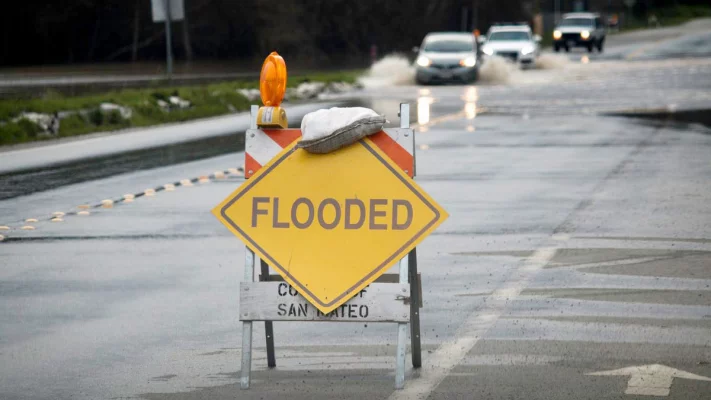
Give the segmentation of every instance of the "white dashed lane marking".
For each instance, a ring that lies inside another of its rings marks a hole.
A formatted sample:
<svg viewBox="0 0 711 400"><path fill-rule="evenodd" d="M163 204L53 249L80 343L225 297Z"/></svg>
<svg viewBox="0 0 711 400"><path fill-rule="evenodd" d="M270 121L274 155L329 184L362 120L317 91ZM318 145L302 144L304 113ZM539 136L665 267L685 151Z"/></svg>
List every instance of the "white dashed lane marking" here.
<svg viewBox="0 0 711 400"><path fill-rule="evenodd" d="M453 338L441 344L437 350L429 356L427 364L421 368L421 376L407 382L403 390L396 391L388 398L392 400L401 399L405 400L414 399L426 399L430 394L455 367L460 364L477 343L502 315L509 301L519 296L534 274L548 264L556 254L558 246L540 248L519 267L505 285L494 292L484 308L471 313L455 333Z"/></svg>

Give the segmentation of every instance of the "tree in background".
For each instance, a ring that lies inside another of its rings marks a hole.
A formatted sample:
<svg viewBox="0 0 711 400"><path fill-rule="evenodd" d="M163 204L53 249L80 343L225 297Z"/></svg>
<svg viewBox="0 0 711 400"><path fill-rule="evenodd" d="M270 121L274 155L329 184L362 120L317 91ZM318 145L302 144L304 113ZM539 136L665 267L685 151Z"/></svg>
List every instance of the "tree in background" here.
<svg viewBox="0 0 711 400"><path fill-rule="evenodd" d="M547 9L552 0L242 0L184 0L186 20L174 23L174 50L177 60L239 60L257 64L271 51L277 50L292 63L308 66L367 65L371 45L376 45L381 55L393 52L407 52L429 32L446 30L453 31L477 28L483 33L496 21L531 21L536 8ZM165 58L164 25L152 22L150 0L24 0L4 9L0 17L0 66L80 63L148 61L161 61ZM638 4L656 8L677 4L708 5L708 0L639 0Z"/></svg>

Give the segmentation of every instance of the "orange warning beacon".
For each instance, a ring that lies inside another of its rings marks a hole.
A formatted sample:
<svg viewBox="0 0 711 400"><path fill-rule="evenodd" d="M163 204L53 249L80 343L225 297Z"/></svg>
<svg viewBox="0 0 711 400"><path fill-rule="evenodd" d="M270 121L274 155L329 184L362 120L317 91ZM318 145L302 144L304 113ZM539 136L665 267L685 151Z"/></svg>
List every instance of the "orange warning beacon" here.
<svg viewBox="0 0 711 400"><path fill-rule="evenodd" d="M288 123L285 111L280 106L286 90L287 78L287 71L284 59L277 52L272 52L265 60L262 67L260 75L260 95L264 106L259 109L257 116L257 124L259 127L272 128L288 128Z"/></svg>

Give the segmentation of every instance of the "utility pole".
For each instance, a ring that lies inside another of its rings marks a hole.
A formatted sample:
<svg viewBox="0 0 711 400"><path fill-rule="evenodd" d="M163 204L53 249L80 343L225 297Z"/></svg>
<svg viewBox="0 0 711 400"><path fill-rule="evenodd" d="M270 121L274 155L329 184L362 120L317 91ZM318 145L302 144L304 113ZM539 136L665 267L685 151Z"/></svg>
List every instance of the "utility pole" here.
<svg viewBox="0 0 711 400"><path fill-rule="evenodd" d="M163 0L164 4L165 14L165 21L166 43L166 56L167 68L166 73L169 80L172 79L172 75L173 61L172 52L171 29L171 17L170 0Z"/></svg>
<svg viewBox="0 0 711 400"><path fill-rule="evenodd" d="M461 24L460 31L464 32L468 31L467 27L468 13L468 8L465 6L462 7L461 16Z"/></svg>
<svg viewBox="0 0 711 400"><path fill-rule="evenodd" d="M479 2L476 0L472 0L472 25L471 30L474 31L474 29L479 29Z"/></svg>
<svg viewBox="0 0 711 400"><path fill-rule="evenodd" d="M172 38L172 33L171 29L173 20L180 21L184 19L184 5L183 0L151 0L151 3L153 22L164 22L166 41L166 77L170 80L172 79L173 67ZM185 52L189 52L187 48Z"/></svg>

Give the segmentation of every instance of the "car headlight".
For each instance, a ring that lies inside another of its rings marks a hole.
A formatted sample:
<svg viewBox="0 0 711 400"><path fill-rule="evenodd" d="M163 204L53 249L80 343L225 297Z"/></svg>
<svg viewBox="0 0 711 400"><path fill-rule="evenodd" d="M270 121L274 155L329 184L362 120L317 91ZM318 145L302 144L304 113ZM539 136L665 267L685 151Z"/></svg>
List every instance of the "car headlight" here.
<svg viewBox="0 0 711 400"><path fill-rule="evenodd" d="M493 55L494 52L492 48L488 47L483 47L482 50L483 53L490 56Z"/></svg>
<svg viewBox="0 0 711 400"><path fill-rule="evenodd" d="M561 38L562 36L562 32L558 30L554 30L553 33L553 38L556 39L556 40Z"/></svg>
<svg viewBox="0 0 711 400"><path fill-rule="evenodd" d="M459 64L464 67L474 67L476 64L476 58L474 57L467 57L467 58L460 60Z"/></svg>
<svg viewBox="0 0 711 400"><path fill-rule="evenodd" d="M427 57L423 56L419 56L416 61L417 65L418 65L422 67L427 67L431 65L431 60Z"/></svg>
<svg viewBox="0 0 711 400"><path fill-rule="evenodd" d="M521 49L521 54L523 55L527 55L532 53L536 50L535 49L533 46L529 45Z"/></svg>
<svg viewBox="0 0 711 400"><path fill-rule="evenodd" d="M590 32L588 31L582 31L580 34L582 39L588 39L590 36Z"/></svg>

